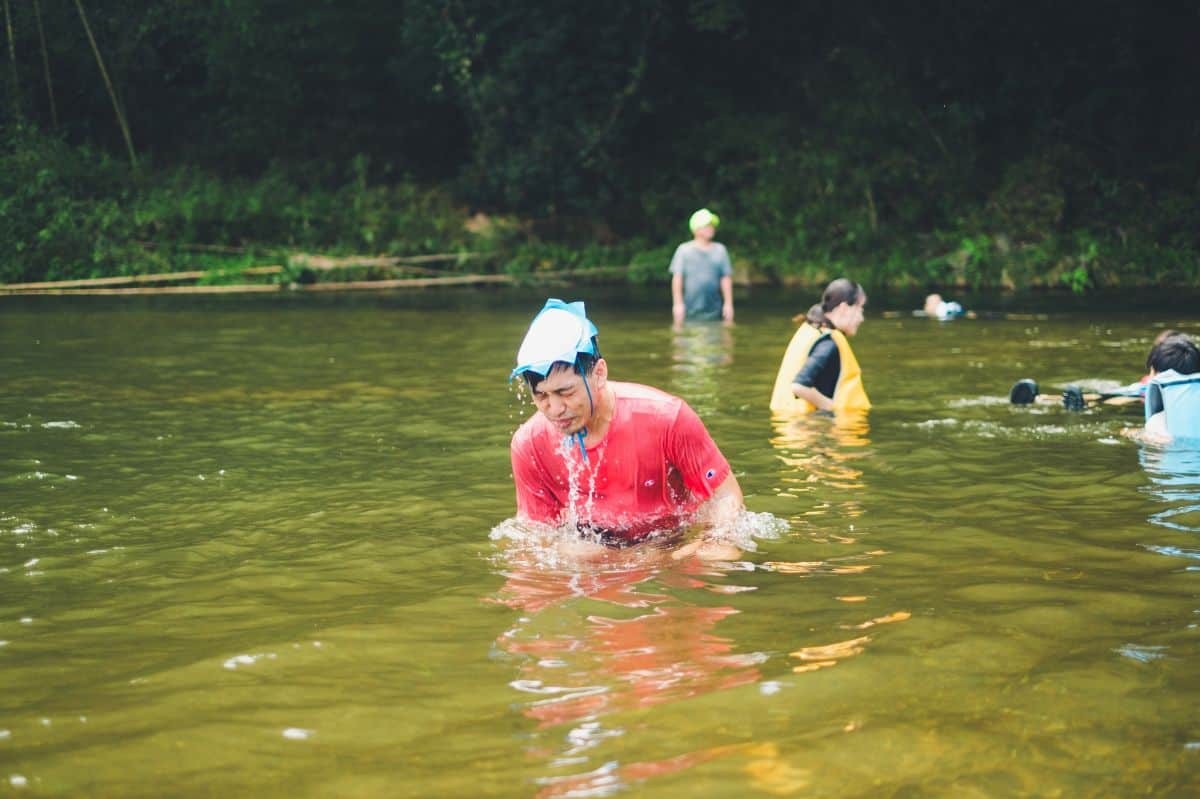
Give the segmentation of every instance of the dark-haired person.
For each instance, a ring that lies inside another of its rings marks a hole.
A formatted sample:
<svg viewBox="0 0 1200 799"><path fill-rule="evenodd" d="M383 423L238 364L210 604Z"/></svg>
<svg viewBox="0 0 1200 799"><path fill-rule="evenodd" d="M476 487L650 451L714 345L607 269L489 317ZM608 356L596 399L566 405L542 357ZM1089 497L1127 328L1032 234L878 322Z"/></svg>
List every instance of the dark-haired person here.
<svg viewBox="0 0 1200 799"><path fill-rule="evenodd" d="M684 526L696 521L707 523L707 533L673 553L677 557L695 554L707 558L736 558L738 549L718 540L721 532L732 526L743 505L743 494L729 464L696 414L682 399L645 385L609 380L606 360L600 355L596 327L586 316L584 303L550 299L532 322L521 345L511 378L523 377L538 411L522 424L511 440L511 456L519 519L551 525L572 525L591 540L619 548L653 537L673 541Z"/></svg>
<svg viewBox="0 0 1200 799"><path fill-rule="evenodd" d="M863 385L861 369L847 339L854 336L863 321L867 297L861 286L843 277L831 282L824 291L821 302L810 309L788 345L776 378L769 408L776 413L807 413L817 410L831 412L861 412L870 409L870 402Z"/></svg>
<svg viewBox="0 0 1200 799"><path fill-rule="evenodd" d="M1183 438L1200 440L1200 349L1188 335L1180 333L1163 338L1152 349L1147 360L1151 378L1147 386L1145 408L1145 431L1155 438L1172 440Z"/></svg>

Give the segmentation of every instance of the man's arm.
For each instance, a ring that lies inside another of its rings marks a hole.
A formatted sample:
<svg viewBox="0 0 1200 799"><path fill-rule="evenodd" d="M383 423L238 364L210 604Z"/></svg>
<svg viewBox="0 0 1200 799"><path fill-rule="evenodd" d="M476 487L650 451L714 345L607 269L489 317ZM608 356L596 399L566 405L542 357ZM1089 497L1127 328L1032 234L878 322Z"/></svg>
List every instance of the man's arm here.
<svg viewBox="0 0 1200 799"><path fill-rule="evenodd" d="M742 491L735 475L731 472L708 499L703 503L698 510L699 517L708 523L711 529L717 532L726 530L734 524L739 514L744 508L744 499Z"/></svg>
<svg viewBox="0 0 1200 799"><path fill-rule="evenodd" d="M672 296L672 311L673 319L676 323L680 323L684 321L685 313L685 308L683 290L683 276L681 272L678 272L673 275L671 284Z"/></svg>
<svg viewBox="0 0 1200 799"><path fill-rule="evenodd" d="M733 322L734 318L733 291L733 282L731 276L727 275L720 279L720 288L723 299L722 317L725 322Z"/></svg>
<svg viewBox="0 0 1200 799"><path fill-rule="evenodd" d="M744 509L744 499L740 485L732 471L711 496L702 504L697 513L698 518L707 524L707 529L700 537L683 545L672 553L672 558L678 560L694 556L706 560L733 560L741 555L741 551L735 544L728 542L726 533L734 526L739 515Z"/></svg>
<svg viewBox="0 0 1200 799"><path fill-rule="evenodd" d="M519 430L512 443L510 453L516 498L517 512L517 519L553 525L559 522L562 510L549 486L547 476L538 462L532 446Z"/></svg>

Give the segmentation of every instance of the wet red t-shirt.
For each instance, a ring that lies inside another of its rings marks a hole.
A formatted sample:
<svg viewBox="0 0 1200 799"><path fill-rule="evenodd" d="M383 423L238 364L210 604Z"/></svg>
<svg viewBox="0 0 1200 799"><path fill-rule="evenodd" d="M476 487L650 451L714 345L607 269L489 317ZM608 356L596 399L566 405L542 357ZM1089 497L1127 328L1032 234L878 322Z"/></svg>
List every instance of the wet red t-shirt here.
<svg viewBox="0 0 1200 799"><path fill-rule="evenodd" d="M621 539L636 539L652 531L675 528L728 477L731 468L697 415L682 399L645 385L608 381L615 397L614 415L603 441L587 446L587 461L582 458L577 437L564 438L540 412L525 422L512 437L511 454L519 518L550 524L572 522Z"/></svg>

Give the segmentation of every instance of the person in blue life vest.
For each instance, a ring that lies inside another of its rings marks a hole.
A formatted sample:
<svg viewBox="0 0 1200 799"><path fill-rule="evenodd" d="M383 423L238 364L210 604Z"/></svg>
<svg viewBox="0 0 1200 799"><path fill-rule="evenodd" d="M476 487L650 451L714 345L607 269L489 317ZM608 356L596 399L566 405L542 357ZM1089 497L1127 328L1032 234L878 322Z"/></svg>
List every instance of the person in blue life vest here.
<svg viewBox="0 0 1200 799"><path fill-rule="evenodd" d="M1147 360L1150 377L1146 390L1145 413L1145 433L1157 441L1170 441L1181 439L1200 441L1200 350L1190 336L1180 333L1165 338L1152 348Z"/></svg>
<svg viewBox="0 0 1200 799"><path fill-rule="evenodd" d="M823 292L821 302L810 308L788 346L778 371L771 398L770 409L777 414L803 414L815 411L861 413L869 410L871 404L863 385L861 370L848 339L856 334L863 321L867 295L860 285L846 278L838 278L830 283Z"/></svg>
<svg viewBox="0 0 1200 799"><path fill-rule="evenodd" d="M720 217L703 207L691 215L688 224L694 238L677 246L670 264L673 320L677 326L685 320L723 320L726 324L734 322L734 307L731 262L725 246L713 240Z"/></svg>

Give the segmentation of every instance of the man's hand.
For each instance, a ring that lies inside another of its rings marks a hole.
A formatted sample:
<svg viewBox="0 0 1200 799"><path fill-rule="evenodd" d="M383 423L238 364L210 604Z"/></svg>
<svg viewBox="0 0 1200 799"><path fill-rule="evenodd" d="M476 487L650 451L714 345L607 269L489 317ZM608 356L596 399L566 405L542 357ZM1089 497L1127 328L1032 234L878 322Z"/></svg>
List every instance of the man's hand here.
<svg viewBox="0 0 1200 799"><path fill-rule="evenodd" d="M706 560L733 560L740 556L741 550L722 538L735 525L738 517L744 509L743 495L736 477L731 473L699 509L696 518L707 527L699 538L682 546L672 553L672 558L678 560L693 556Z"/></svg>
<svg viewBox="0 0 1200 799"><path fill-rule="evenodd" d="M735 560L742 554L740 549L728 543L713 541L707 541L702 539L688 543L671 553L672 560L681 560L694 556L707 561L714 561L719 560L726 561Z"/></svg>

